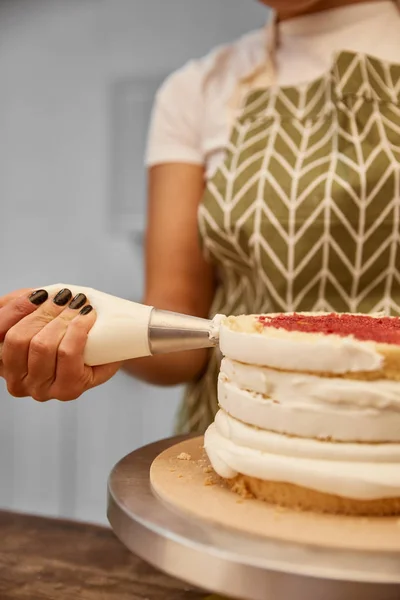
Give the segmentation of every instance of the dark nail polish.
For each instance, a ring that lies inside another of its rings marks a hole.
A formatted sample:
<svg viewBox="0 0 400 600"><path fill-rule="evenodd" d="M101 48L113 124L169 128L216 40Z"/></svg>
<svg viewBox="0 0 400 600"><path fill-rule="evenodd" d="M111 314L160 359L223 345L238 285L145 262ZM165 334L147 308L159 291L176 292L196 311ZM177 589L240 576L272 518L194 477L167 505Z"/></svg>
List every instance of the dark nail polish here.
<svg viewBox="0 0 400 600"><path fill-rule="evenodd" d="M37 306L38 306L44 303L48 298L48 292L44 290L35 290L29 297L29 301L33 304Z"/></svg>
<svg viewBox="0 0 400 600"><path fill-rule="evenodd" d="M75 310L79 309L83 307L87 300L86 296L81 293L76 295L68 307L74 310Z"/></svg>
<svg viewBox="0 0 400 600"><path fill-rule="evenodd" d="M92 312L93 308L91 305L87 305L80 311L80 315L82 315L84 316Z"/></svg>
<svg viewBox="0 0 400 600"><path fill-rule="evenodd" d="M53 301L56 305L62 307L64 306L71 300L72 296L72 292L68 289L64 289L60 290L54 298Z"/></svg>

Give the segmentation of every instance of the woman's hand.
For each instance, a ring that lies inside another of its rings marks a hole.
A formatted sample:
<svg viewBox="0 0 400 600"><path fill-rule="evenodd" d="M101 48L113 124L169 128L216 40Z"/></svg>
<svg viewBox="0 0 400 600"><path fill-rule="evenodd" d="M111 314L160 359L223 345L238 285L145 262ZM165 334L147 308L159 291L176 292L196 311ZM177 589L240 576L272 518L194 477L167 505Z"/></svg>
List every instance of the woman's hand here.
<svg viewBox="0 0 400 600"><path fill-rule="evenodd" d="M0 342L4 342L0 364L0 375L5 379L9 393L16 397L30 396L41 403L55 398L62 401L74 400L79 397L82 393L107 381L118 371L121 363L88 368L84 363L84 351L88 334L96 319L95 312L84 294L79 294L73 298L69 289L62 289L53 297L49 297L45 290L21 290L0 298Z"/></svg>

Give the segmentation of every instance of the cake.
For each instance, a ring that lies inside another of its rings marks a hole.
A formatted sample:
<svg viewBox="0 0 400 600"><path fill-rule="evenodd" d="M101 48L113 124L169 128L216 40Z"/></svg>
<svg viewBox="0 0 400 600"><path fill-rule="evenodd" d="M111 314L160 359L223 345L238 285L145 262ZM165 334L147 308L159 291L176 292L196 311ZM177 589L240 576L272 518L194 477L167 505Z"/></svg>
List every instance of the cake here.
<svg viewBox="0 0 400 600"><path fill-rule="evenodd" d="M220 409L205 435L204 445L213 468L233 491L286 507L338 514L367 515L400 515L400 318L351 314L333 314L293 313L272 315L228 317L222 321L220 331L220 346L223 357L218 382L218 398Z"/></svg>

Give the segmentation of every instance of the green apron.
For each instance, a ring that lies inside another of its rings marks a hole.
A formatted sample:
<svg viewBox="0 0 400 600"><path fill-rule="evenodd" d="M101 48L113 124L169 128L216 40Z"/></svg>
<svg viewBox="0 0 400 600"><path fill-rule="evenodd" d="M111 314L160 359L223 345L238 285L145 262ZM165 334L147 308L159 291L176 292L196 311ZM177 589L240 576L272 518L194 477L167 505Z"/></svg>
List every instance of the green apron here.
<svg viewBox="0 0 400 600"><path fill-rule="evenodd" d="M218 284L211 313L234 314L310 310L362 312L383 311L400 315L400 65L385 63L368 56L342 51L335 56L330 73L303 86L280 88L275 86L250 93L233 127L225 161L208 184L199 212L199 224L204 251L218 272ZM212 353L204 375L188 387L179 419L179 431L202 433L214 418L217 408L217 380L220 358L218 351Z"/></svg>

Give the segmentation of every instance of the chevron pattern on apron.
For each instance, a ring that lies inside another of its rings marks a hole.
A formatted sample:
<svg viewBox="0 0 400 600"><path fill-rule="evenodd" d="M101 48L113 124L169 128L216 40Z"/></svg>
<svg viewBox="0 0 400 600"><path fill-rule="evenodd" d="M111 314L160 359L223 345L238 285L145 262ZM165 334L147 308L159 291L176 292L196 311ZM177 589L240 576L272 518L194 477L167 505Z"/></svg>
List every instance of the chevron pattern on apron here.
<svg viewBox="0 0 400 600"><path fill-rule="evenodd" d="M208 184L199 212L199 224L204 251L217 269L219 282L211 312L229 314L314 310L361 312L383 311L400 315L400 65L383 62L372 57L345 51L335 55L330 72L317 80L297 87L272 87L250 93L232 130L225 161ZM206 371L201 379L188 387L179 421L179 430L203 433L218 409L216 390L220 359L216 351L211 357Z"/></svg>

